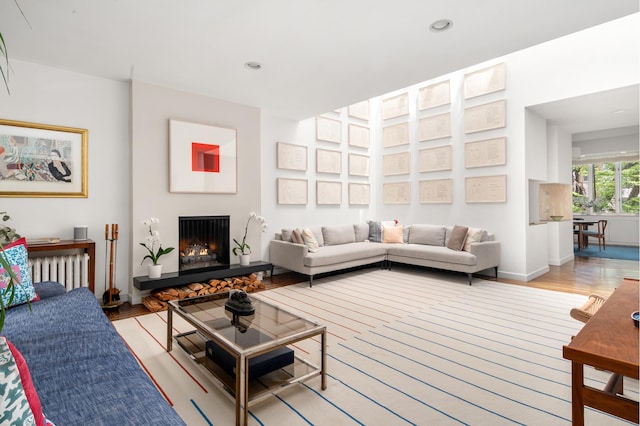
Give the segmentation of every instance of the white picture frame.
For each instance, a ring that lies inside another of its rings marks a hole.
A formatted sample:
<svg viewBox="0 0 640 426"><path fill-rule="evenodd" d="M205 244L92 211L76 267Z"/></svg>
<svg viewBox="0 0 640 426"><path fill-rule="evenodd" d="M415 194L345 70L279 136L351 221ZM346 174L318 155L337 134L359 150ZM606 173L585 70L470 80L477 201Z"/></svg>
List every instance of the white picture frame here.
<svg viewBox="0 0 640 426"><path fill-rule="evenodd" d="M355 154L353 153L349 153L348 160L348 168L350 176L358 176L369 177L370 168L370 157L366 155Z"/></svg>
<svg viewBox="0 0 640 426"><path fill-rule="evenodd" d="M449 113L437 114L439 115L430 116L419 119L418 126L418 141L427 141L451 137L452 134L451 129L451 114Z"/></svg>
<svg viewBox="0 0 640 426"><path fill-rule="evenodd" d="M382 100L382 119L385 120L409 114L408 92Z"/></svg>
<svg viewBox="0 0 640 426"><path fill-rule="evenodd" d="M387 183L383 184L383 204L410 204L410 182L397 182L395 183Z"/></svg>
<svg viewBox="0 0 640 426"><path fill-rule="evenodd" d="M334 181L316 181L316 203L319 205L342 205L342 183Z"/></svg>
<svg viewBox="0 0 640 426"><path fill-rule="evenodd" d="M291 144L283 142L277 142L277 168L285 170L306 171L308 164L307 146Z"/></svg>
<svg viewBox="0 0 640 426"><path fill-rule="evenodd" d="M452 145L447 145L424 149L419 151L419 172L429 172L451 170L452 168L452 160L453 150Z"/></svg>
<svg viewBox="0 0 640 426"><path fill-rule="evenodd" d="M342 152L340 151L317 148L316 151L316 172L318 173L341 174L342 168Z"/></svg>
<svg viewBox="0 0 640 426"><path fill-rule="evenodd" d="M304 179L277 178L277 202L281 205L306 205L308 202L308 181Z"/></svg>
<svg viewBox="0 0 640 426"><path fill-rule="evenodd" d="M418 98L418 110L424 110L450 104L450 81L446 80L438 83L435 83L419 89Z"/></svg>
<svg viewBox="0 0 640 426"><path fill-rule="evenodd" d="M506 89L506 66L504 63L500 63L493 66L476 71L465 75L464 80L464 95L465 99L468 99Z"/></svg>
<svg viewBox="0 0 640 426"><path fill-rule="evenodd" d="M500 137L491 139L466 142L465 145L465 168L487 167L505 165L506 163L506 137Z"/></svg>
<svg viewBox="0 0 640 426"><path fill-rule="evenodd" d="M398 153L383 155L383 176L405 175L410 173L410 154L408 151Z"/></svg>
<svg viewBox="0 0 640 426"><path fill-rule="evenodd" d="M370 115L370 105L369 100L364 100L366 101L359 102L348 106L348 115L351 117L367 121L369 121Z"/></svg>
<svg viewBox="0 0 640 426"><path fill-rule="evenodd" d="M348 189L349 193L349 205L370 205L370 184L364 183L349 183Z"/></svg>
<svg viewBox="0 0 640 426"><path fill-rule="evenodd" d="M348 129L349 145L351 146L368 149L370 145L370 129L367 127L354 124L349 124Z"/></svg>
<svg viewBox="0 0 640 426"><path fill-rule="evenodd" d="M322 141L340 144L342 141L342 122L339 120L327 117L319 116L316 119L316 139Z"/></svg>
<svg viewBox="0 0 640 426"><path fill-rule="evenodd" d="M465 134L467 134L506 127L506 100L499 100L497 101L488 103L472 107L465 108L464 117L464 128Z"/></svg>
<svg viewBox="0 0 640 426"><path fill-rule="evenodd" d="M432 180L423 180L419 181L419 202L422 204L449 204L453 202L452 197L453 179L434 179Z"/></svg>
<svg viewBox="0 0 640 426"><path fill-rule="evenodd" d="M383 127L382 132L382 142L383 148L388 148L396 146L407 145L410 143L409 123L405 122L394 125Z"/></svg>
<svg viewBox="0 0 640 426"><path fill-rule="evenodd" d="M495 176L489 176L469 177L465 178L465 203L502 203L506 202L506 175L497 175Z"/></svg>

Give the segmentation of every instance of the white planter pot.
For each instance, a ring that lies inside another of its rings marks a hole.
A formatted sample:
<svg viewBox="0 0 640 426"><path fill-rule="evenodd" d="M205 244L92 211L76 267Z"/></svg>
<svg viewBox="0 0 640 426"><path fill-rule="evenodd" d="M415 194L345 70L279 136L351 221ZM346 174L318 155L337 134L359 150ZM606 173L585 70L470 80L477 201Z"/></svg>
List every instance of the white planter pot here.
<svg viewBox="0 0 640 426"><path fill-rule="evenodd" d="M149 265L148 274L149 278L158 278L161 276L162 272L162 265L160 264L155 265L151 264L153 265Z"/></svg>
<svg viewBox="0 0 640 426"><path fill-rule="evenodd" d="M249 265L250 263L250 254L240 254L239 257L240 265L245 266Z"/></svg>

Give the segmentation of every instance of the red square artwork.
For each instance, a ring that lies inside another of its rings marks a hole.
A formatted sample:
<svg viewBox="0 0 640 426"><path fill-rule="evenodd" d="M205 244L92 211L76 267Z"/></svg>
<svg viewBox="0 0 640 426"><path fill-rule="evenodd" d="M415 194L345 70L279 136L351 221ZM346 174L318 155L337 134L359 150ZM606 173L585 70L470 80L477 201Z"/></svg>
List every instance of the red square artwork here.
<svg viewBox="0 0 640 426"><path fill-rule="evenodd" d="M207 144L192 142L192 171L211 172L216 173L220 173L220 156L219 154L220 146L218 145Z"/></svg>

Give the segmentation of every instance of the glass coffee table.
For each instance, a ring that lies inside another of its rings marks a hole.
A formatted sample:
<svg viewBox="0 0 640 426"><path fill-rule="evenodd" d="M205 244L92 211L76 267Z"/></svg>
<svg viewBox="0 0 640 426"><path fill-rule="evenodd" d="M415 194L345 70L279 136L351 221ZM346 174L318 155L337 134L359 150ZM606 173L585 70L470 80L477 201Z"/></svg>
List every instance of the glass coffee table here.
<svg viewBox="0 0 640 426"><path fill-rule="evenodd" d="M212 382L235 402L236 425L247 424L249 407L276 393L317 376L321 376L321 388L326 390L326 326L308 320L270 303L249 297L255 310L251 315L239 316L225 308L230 292L223 292L200 297L168 302L167 352L171 352L173 340L198 364L212 374L217 379ZM320 335L320 365L300 357L289 345ZM196 330L173 335L173 317L175 313L193 326Z"/></svg>

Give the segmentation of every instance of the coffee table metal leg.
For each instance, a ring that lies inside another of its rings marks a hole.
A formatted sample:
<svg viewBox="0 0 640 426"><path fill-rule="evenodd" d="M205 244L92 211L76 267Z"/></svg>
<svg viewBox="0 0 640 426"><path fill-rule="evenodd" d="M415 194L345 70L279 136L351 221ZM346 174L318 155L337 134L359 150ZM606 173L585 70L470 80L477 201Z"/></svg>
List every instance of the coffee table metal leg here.
<svg viewBox="0 0 640 426"><path fill-rule="evenodd" d="M321 350L321 358L322 356L321 365L321 386L322 390L325 390L327 386L326 383L327 358L327 352L326 354L327 344L327 338L326 329L322 332L321 339L321 343L322 347Z"/></svg>

